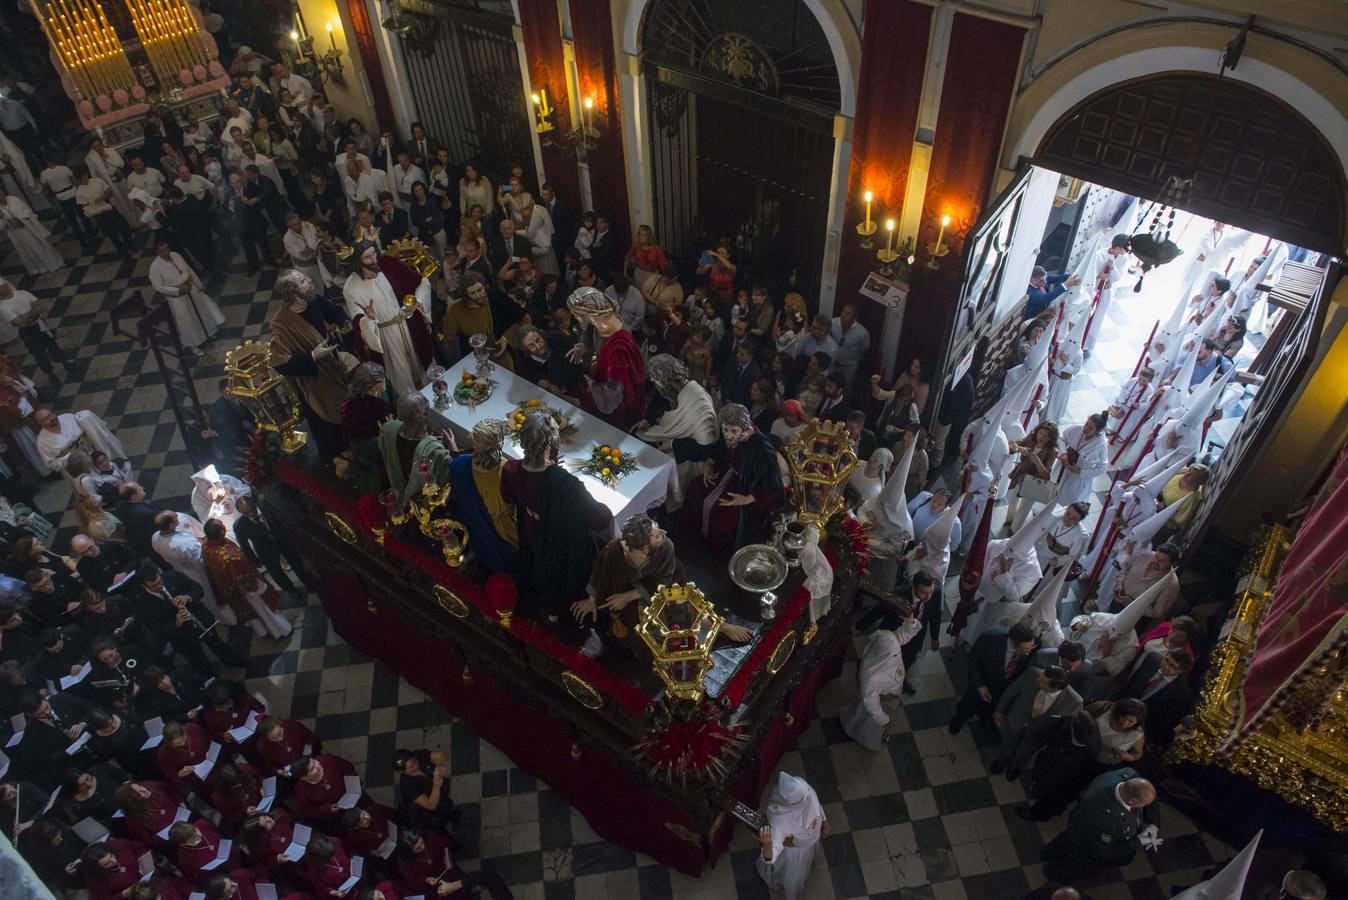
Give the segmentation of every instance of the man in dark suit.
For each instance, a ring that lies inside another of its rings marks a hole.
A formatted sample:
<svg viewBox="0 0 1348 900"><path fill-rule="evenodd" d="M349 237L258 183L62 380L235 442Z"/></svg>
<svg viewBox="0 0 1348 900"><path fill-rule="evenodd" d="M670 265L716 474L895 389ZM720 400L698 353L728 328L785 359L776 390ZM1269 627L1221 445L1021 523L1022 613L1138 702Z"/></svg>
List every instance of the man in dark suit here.
<svg viewBox="0 0 1348 900"><path fill-rule="evenodd" d="M996 730L993 713L996 704L1005 690L1029 665L1037 643L1033 631L1024 623L1018 623L1009 628L994 628L987 631L977 639L968 654L967 663L966 687L948 727L950 734L958 733L969 718L976 714L992 732Z"/></svg>
<svg viewBox="0 0 1348 900"><path fill-rule="evenodd" d="M573 245L576 233L576 227L567 204L558 197L551 182L544 182L541 187L542 202L548 212L553 224L553 247L559 272L565 271L565 256L567 249Z"/></svg>
<svg viewBox="0 0 1348 900"><path fill-rule="evenodd" d="M866 417L864 412L860 410L854 410L846 415L847 430L852 440L856 454L859 460L869 460L872 453L877 449L878 443L875 433L869 429L865 428Z"/></svg>
<svg viewBox="0 0 1348 900"><path fill-rule="evenodd" d="M212 280L221 274L221 255L216 252L210 211L204 203L195 197L186 195L181 188L174 185L168 188L167 195L169 202L167 209L158 216L166 227L170 244L174 250L187 253L201 270L206 272Z"/></svg>
<svg viewBox="0 0 1348 900"><path fill-rule="evenodd" d="M1134 697L1143 701L1147 708L1145 731L1148 745L1163 748L1173 740L1174 729L1193 708L1194 696L1186 677L1192 662L1189 652L1182 648L1171 648L1163 655L1155 652L1147 653L1135 668L1120 692L1120 696Z"/></svg>
<svg viewBox="0 0 1348 900"><path fill-rule="evenodd" d="M1056 648L1045 648L1038 651L1035 656L1033 665L1042 669L1052 666L1059 666L1068 674L1068 685L1086 702L1087 698L1085 688L1092 679L1106 674L1100 661L1096 660L1086 660L1084 646L1079 642L1068 640L1063 642Z"/></svg>
<svg viewBox="0 0 1348 900"><path fill-rule="evenodd" d="M413 162L425 172L429 172L431 164L435 162L437 152L440 146L437 141L430 137L421 122L413 122L411 128L412 138L404 148L412 156Z"/></svg>
<svg viewBox="0 0 1348 900"><path fill-rule="evenodd" d="M491 264L481 246L475 241L469 244L463 259L463 274L459 282L466 289L468 273L475 273L481 276L487 285L494 285L495 279Z"/></svg>
<svg viewBox="0 0 1348 900"><path fill-rule="evenodd" d="M1002 749L999 757L992 762L991 770L994 774L1005 769L1008 781L1018 780L1021 769L1033 756L1047 736L1045 728L1030 728L1045 717L1063 717L1072 715L1082 707L1081 697L1068 685L1068 674L1060 667L1054 666L1044 669L1030 665L1003 693L997 704L994 718L1001 730Z"/></svg>
<svg viewBox="0 0 1348 900"><path fill-rule="evenodd" d="M1098 777L1085 789L1077 806L1070 815L1066 829L1042 849L1041 858L1050 864L1044 871L1055 880L1069 882L1102 868L1123 867L1132 860L1140 843L1148 842L1158 831L1159 811L1155 804L1156 790L1150 782L1140 777L1135 770L1127 767L1108 771Z"/></svg>
<svg viewBox="0 0 1348 900"><path fill-rule="evenodd" d="M939 632L943 603L940 587L931 575L918 570L907 583L912 616L920 623L920 630L902 645L901 652L906 672L911 672L913 664L920 652L927 636L931 635L931 650L936 653L939 649ZM874 607L857 620L855 628L858 633L869 633L879 628L895 631L902 623L902 618L897 610L884 602L878 602ZM906 694L915 694L915 689L905 680L902 691Z"/></svg>
<svg viewBox="0 0 1348 900"><path fill-rule="evenodd" d="M238 497L237 506L240 516L234 525L235 537L245 555L255 566L264 567L282 590L302 601L307 592L298 588L284 570L282 563L282 557L289 563L293 573L303 584L308 581L302 559L284 532L272 529L252 497Z"/></svg>
<svg viewBox="0 0 1348 900"><path fill-rule="evenodd" d="M58 693L47 699L35 690L27 689L19 696L19 707L26 720L22 739L12 752L22 763L22 769L39 784L48 785L57 782L67 766L77 764L83 753L85 763L92 760L86 749L75 755L68 755L65 750L87 729L86 718L94 707L88 702L67 692Z"/></svg>
<svg viewBox="0 0 1348 900"><path fill-rule="evenodd" d="M826 378L825 394L816 416L822 421L845 421L850 411L846 398L846 379L839 373L830 373Z"/></svg>
<svg viewBox="0 0 1348 900"><path fill-rule="evenodd" d="M219 470L242 477L246 464L246 460L255 429L255 417L228 391L229 379L221 379L218 384L220 394L208 410L209 426L202 434L203 438L211 440ZM328 302L315 297L310 306Z"/></svg>
<svg viewBox="0 0 1348 900"><path fill-rule="evenodd" d="M725 401L739 403L747 407L751 404L750 389L754 382L762 377L761 370L754 359L752 340L747 339L736 348L732 358L728 362L722 375L722 396Z"/></svg>
<svg viewBox="0 0 1348 900"><path fill-rule="evenodd" d="M247 661L229 648L215 631L216 619L200 601L204 591L195 581L179 572L161 570L159 566L147 560L138 567L136 579L137 586L132 596L138 610L145 623L160 643L169 642L198 672L211 673L216 670L202 649L203 644L211 648L222 663L231 667L244 667Z"/></svg>
<svg viewBox="0 0 1348 900"><path fill-rule="evenodd" d="M152 537L158 530L154 519L163 508L147 501L143 487L135 482L126 482L118 487L118 500L114 513L126 526L128 542L139 558L149 557L162 564L162 558L154 551L151 541Z"/></svg>
<svg viewBox="0 0 1348 900"><path fill-rule="evenodd" d="M488 254L493 273L489 283L498 285L499 281L495 276L513 262L525 258L531 259L530 246L527 239L516 231L513 220L507 217L502 219L499 224L499 234L490 242Z"/></svg>

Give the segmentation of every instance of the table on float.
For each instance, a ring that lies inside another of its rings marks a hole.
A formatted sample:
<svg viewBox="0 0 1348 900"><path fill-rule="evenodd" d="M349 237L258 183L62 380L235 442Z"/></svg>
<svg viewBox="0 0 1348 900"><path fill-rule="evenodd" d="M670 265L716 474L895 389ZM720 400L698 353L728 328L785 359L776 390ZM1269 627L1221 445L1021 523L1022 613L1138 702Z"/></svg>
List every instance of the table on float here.
<svg viewBox="0 0 1348 900"><path fill-rule="evenodd" d="M474 406L454 402L446 409L436 409L433 389L429 385L421 391L431 403L432 418L438 429L449 427L462 448L470 446L471 431L477 422L489 418L509 421L519 403L535 399L563 413L576 428L575 433L561 441L561 455L568 469L577 475L593 498L610 509L614 518L614 537L621 522L663 502L670 490L678 486L676 465L672 457L563 400L498 365L491 377L497 382L488 400ZM594 477L578 472L572 462L588 456L596 445L616 446L627 458L635 458L638 467L613 488ZM445 376L452 388L465 370L475 372L475 360L470 353L449 369ZM523 458L521 448L507 438L503 452L515 459Z"/></svg>

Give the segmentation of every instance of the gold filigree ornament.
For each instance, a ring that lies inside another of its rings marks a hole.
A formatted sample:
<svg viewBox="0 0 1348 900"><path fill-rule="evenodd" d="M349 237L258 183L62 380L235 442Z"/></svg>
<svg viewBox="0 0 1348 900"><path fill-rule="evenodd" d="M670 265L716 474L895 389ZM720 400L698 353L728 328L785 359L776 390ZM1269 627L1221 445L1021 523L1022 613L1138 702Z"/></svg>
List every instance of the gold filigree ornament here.
<svg viewBox="0 0 1348 900"><path fill-rule="evenodd" d="M768 674L775 675L784 667L799 643L796 632L790 630L780 641L767 662Z"/></svg>
<svg viewBox="0 0 1348 900"><path fill-rule="evenodd" d="M573 672L569 670L563 670L560 677L564 688L579 703L589 709L594 710L600 709L604 704L603 697L592 683Z"/></svg>
<svg viewBox="0 0 1348 900"><path fill-rule="evenodd" d="M670 833L680 840L700 848L702 844L701 836L696 832L679 823L668 821L664 821L664 826Z"/></svg>
<svg viewBox="0 0 1348 900"><path fill-rule="evenodd" d="M341 516L328 510L324 515L324 519L330 530L339 540L348 545L354 545L358 539L356 532Z"/></svg>
<svg viewBox="0 0 1348 900"><path fill-rule="evenodd" d="M437 603L442 609L457 618L463 619L469 615L470 607L463 599L443 585L438 584L433 587L433 593Z"/></svg>
<svg viewBox="0 0 1348 900"><path fill-rule="evenodd" d="M845 487L859 461L845 422L812 419L782 451L791 471L791 479L796 488L790 498L801 521L814 524L823 530L827 522L846 507Z"/></svg>

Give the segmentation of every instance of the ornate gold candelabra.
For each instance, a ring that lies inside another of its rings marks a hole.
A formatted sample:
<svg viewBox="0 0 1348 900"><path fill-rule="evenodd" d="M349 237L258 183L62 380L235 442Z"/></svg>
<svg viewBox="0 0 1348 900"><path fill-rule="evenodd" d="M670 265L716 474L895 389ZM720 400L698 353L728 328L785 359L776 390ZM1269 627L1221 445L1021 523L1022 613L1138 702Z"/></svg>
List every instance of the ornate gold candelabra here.
<svg viewBox="0 0 1348 900"><path fill-rule="evenodd" d="M698 702L704 696L704 679L712 667L711 650L724 621L693 582L684 584L660 585L642 612L636 630L654 657L654 671L664 682L670 697Z"/></svg>
<svg viewBox="0 0 1348 900"><path fill-rule="evenodd" d="M791 498L801 521L815 524L822 529L826 522L845 508L844 488L851 473L859 461L845 423L812 419L783 450L796 488Z"/></svg>
<svg viewBox="0 0 1348 900"><path fill-rule="evenodd" d="M98 0L47 0L46 4L33 4L59 63L64 68L80 97L91 101L99 97L111 97L116 91L129 92L138 85L120 40Z"/></svg>
<svg viewBox="0 0 1348 900"><path fill-rule="evenodd" d="M162 85L178 85L193 79L181 77L183 72L191 73L199 67L205 68L209 61L198 35L199 28L197 21L184 0L128 0L127 5L132 22L156 76Z"/></svg>

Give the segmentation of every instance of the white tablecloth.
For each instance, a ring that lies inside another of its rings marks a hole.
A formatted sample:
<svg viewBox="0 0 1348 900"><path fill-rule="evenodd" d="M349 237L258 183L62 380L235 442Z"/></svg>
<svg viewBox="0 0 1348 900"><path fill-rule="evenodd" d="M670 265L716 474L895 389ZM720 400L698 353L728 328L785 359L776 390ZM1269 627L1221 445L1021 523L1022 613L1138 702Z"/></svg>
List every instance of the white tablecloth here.
<svg viewBox="0 0 1348 900"><path fill-rule="evenodd" d="M429 385L421 391L431 403L432 420L437 430L450 427L462 448L468 448L471 430L478 421L488 418L508 420L520 402L535 399L564 413L577 431L562 441L561 454L567 469L577 475L592 497L609 508L614 518L614 537L619 526L631 516L663 503L671 488L678 486L676 465L672 457L549 393L531 382L497 366L492 377L497 383L488 399L475 407L454 403L446 409L435 409L433 388ZM577 472L571 461L589 456L596 444L619 448L626 457L635 457L638 467L612 488L596 478ZM462 376L464 370L475 371L475 360L470 354L448 370L445 377L452 387ZM507 439L503 451L515 460L522 458L521 448Z"/></svg>

